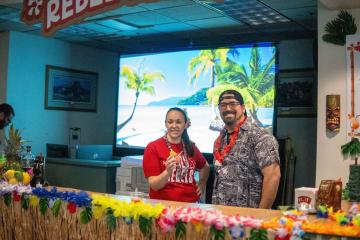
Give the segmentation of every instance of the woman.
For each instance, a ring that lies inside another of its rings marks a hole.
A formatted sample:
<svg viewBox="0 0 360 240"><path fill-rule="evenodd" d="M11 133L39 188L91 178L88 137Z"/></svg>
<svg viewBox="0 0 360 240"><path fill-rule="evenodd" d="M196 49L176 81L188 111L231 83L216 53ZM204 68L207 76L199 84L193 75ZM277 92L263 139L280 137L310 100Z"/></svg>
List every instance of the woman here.
<svg viewBox="0 0 360 240"><path fill-rule="evenodd" d="M166 134L162 137L148 144L145 150L143 161L144 176L148 179L150 187L150 198L186 202L196 202L204 191L209 172L209 165L194 143L190 141L186 128L189 127L190 123L183 109L175 107L169 109L166 115L165 125L167 130ZM199 185L196 184L194 177L195 170L200 170L200 176Z"/></svg>

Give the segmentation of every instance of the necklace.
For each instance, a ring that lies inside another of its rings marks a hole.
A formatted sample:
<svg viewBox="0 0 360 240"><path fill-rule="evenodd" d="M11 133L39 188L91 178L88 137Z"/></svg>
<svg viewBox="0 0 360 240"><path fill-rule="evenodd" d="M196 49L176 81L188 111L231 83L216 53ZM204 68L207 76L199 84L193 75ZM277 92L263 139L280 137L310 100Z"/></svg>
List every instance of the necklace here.
<svg viewBox="0 0 360 240"><path fill-rule="evenodd" d="M230 151L235 144L238 134L240 128L247 118L247 116L245 116L243 120L239 122L239 123L231 134L229 144L227 144L223 149L222 146L222 135L223 133L221 132L217 139L216 139L214 147L214 152L213 152L215 160L215 165L220 166L221 166L224 159Z"/></svg>
<svg viewBox="0 0 360 240"><path fill-rule="evenodd" d="M163 137L165 141L167 146L170 151L169 155L173 156L174 158L177 154L172 148L170 143L167 138L167 134L165 134L164 137ZM184 154L187 158L187 154L184 142L185 141L181 140L182 146L183 152L184 150Z"/></svg>

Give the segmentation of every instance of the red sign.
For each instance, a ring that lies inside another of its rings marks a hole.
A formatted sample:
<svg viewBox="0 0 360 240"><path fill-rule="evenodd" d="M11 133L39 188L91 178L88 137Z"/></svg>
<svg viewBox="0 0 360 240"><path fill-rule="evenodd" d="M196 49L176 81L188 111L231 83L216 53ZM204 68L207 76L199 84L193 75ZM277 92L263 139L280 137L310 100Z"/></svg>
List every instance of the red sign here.
<svg viewBox="0 0 360 240"><path fill-rule="evenodd" d="M311 202L311 198L307 196L300 196L299 195L298 200L299 205L301 203L305 203L310 204Z"/></svg>
<svg viewBox="0 0 360 240"><path fill-rule="evenodd" d="M42 23L42 30L44 34L48 36L52 34L56 31L76 23L80 23L85 18L124 6L133 6L141 3L156 2L160 0L24 0L21 16L22 21L23 21L30 25L37 23Z"/></svg>

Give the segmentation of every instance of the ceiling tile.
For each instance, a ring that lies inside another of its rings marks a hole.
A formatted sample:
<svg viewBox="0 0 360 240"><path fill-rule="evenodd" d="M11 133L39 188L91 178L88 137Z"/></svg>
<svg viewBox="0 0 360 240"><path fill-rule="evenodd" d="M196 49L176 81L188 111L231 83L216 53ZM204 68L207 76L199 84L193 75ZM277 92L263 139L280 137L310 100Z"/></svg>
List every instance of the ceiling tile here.
<svg viewBox="0 0 360 240"><path fill-rule="evenodd" d="M201 5L192 5L190 6L183 6L164 9L157 10L157 12L165 16L176 19L182 21L196 20L201 19L219 17L223 16L223 15L215 11Z"/></svg>
<svg viewBox="0 0 360 240"><path fill-rule="evenodd" d="M30 31L35 30L40 28L36 26L29 26L22 23L13 22L7 21L2 21L4 22L0 22L0 31L9 31L11 30L23 32L24 31Z"/></svg>
<svg viewBox="0 0 360 240"><path fill-rule="evenodd" d="M11 8L0 8L0 19L5 20L10 20L15 18L19 19L19 12L20 14L19 10Z"/></svg>
<svg viewBox="0 0 360 240"><path fill-rule="evenodd" d="M169 34L182 38L195 38L200 36L203 37L213 37L214 35L214 33L207 31L199 30L197 31L189 31L179 32L169 33Z"/></svg>
<svg viewBox="0 0 360 240"><path fill-rule="evenodd" d="M101 19L105 17L108 17L104 14L99 14L89 17L85 18L84 21L94 20L97 19Z"/></svg>
<svg viewBox="0 0 360 240"><path fill-rule="evenodd" d="M211 18L198 20L189 21L185 23L189 24L201 28L212 28L221 27L236 26L243 25L241 22L233 20L233 19L225 17L219 17L215 18Z"/></svg>
<svg viewBox="0 0 360 240"><path fill-rule="evenodd" d="M310 19L308 18L316 19L317 17L317 7L313 7L296 8L284 10L280 10L281 13L291 19L297 20L298 19Z"/></svg>
<svg viewBox="0 0 360 240"><path fill-rule="evenodd" d="M79 27L89 29L97 32L107 34L111 34L117 32L118 30L113 28L107 27L103 25L95 23L84 23L86 24L81 24L77 26Z"/></svg>
<svg viewBox="0 0 360 240"><path fill-rule="evenodd" d="M143 12L143 11L147 11L147 10L139 6L134 6L130 7L126 6L124 6L119 8L103 13L103 14L107 16L119 15L123 15L127 14Z"/></svg>
<svg viewBox="0 0 360 240"><path fill-rule="evenodd" d="M154 12L153 12L147 11L149 12L144 12L133 14L131 14L117 18L125 22L132 24L136 26L145 26L161 24L172 23L176 22L176 20L161 15Z"/></svg>
<svg viewBox="0 0 360 240"><path fill-rule="evenodd" d="M264 4L268 5L268 6L277 10L287 9L303 7L317 7L317 0L290 0L292 1L286 0L261 0Z"/></svg>
<svg viewBox="0 0 360 240"><path fill-rule="evenodd" d="M281 32L288 31L286 32L302 31L305 29L300 25L294 22L289 22L287 23L283 23L269 24L258 26L258 30L262 31L263 32Z"/></svg>
<svg viewBox="0 0 360 240"><path fill-rule="evenodd" d="M85 42L89 41L89 39L81 36L72 35L74 36L70 36L64 37L64 40L72 42Z"/></svg>
<svg viewBox="0 0 360 240"><path fill-rule="evenodd" d="M157 25L152 28L160 32L174 32L183 31L196 30L197 28L193 26L184 23L178 22L180 23L174 23L158 25Z"/></svg>
<svg viewBox="0 0 360 240"><path fill-rule="evenodd" d="M214 32L218 34L225 35L241 34L248 33L256 33L260 32L253 28L251 28L245 25L241 25L243 26L226 27L222 28L217 28L209 30L209 31Z"/></svg>
<svg viewBox="0 0 360 240"><path fill-rule="evenodd" d="M143 28L145 29L141 29L130 31L123 31L119 33L122 36L131 36L129 37L136 36L142 36L155 34L159 34L160 33L150 28Z"/></svg>
<svg viewBox="0 0 360 240"><path fill-rule="evenodd" d="M159 9L168 8L179 6L191 5L195 3L194 2L190 0L164 0L166 1L161 1L152 3L148 3L140 4L139 6L143 7L150 10L155 10Z"/></svg>
<svg viewBox="0 0 360 240"><path fill-rule="evenodd" d="M97 23L102 25L108 27L115 29L118 29L116 30L120 31L137 30L138 28L124 23L116 19L111 19L107 20L99 21Z"/></svg>

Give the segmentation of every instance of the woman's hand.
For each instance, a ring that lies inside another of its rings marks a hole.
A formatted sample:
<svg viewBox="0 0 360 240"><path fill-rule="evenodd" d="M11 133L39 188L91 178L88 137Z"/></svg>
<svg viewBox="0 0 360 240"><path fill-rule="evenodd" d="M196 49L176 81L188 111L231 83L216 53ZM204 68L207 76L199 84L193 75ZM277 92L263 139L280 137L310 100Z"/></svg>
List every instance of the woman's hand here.
<svg viewBox="0 0 360 240"><path fill-rule="evenodd" d="M173 171L173 170L176 166L178 161L177 157L175 157L169 156L166 161L165 163L165 167L168 174L170 175Z"/></svg>

